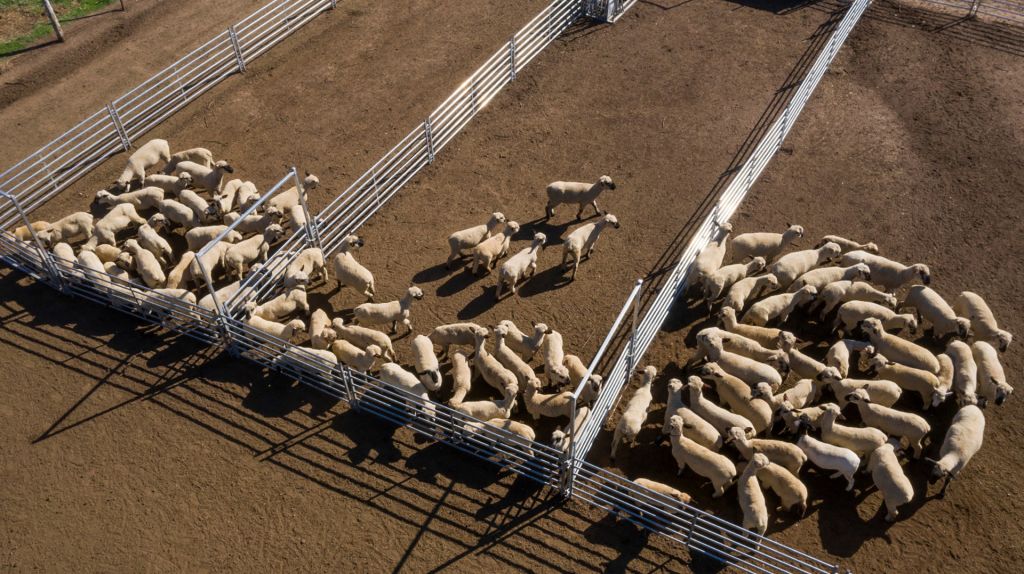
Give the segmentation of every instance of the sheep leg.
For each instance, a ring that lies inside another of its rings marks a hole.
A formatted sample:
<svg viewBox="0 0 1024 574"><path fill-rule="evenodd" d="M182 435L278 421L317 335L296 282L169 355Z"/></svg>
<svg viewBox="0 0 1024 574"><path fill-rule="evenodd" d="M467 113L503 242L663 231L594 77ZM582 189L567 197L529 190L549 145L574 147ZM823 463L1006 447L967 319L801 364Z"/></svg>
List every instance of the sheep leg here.
<svg viewBox="0 0 1024 574"><path fill-rule="evenodd" d="M580 205L579 203L579 208L577 213L576 216L576 220L581 220L583 211L586 204L585 203L581 203Z"/></svg>
<svg viewBox="0 0 1024 574"><path fill-rule="evenodd" d="M573 265L572 270L571 280L575 280L577 270L579 266L580 260L580 255L578 252L574 254L574 261Z"/></svg>
<svg viewBox="0 0 1024 574"><path fill-rule="evenodd" d="M594 199L591 203L591 204L594 208L596 213L598 216L603 216L607 213L603 211L598 208L596 201L596 199Z"/></svg>
<svg viewBox="0 0 1024 574"><path fill-rule="evenodd" d="M393 334L397 333L397 325L398 321L396 320L392 322L392 324L390 332Z"/></svg>
<svg viewBox="0 0 1024 574"><path fill-rule="evenodd" d="M410 319L407 318L403 320L403 324L407 327L409 333L411 334L413 329L412 328Z"/></svg>
<svg viewBox="0 0 1024 574"><path fill-rule="evenodd" d="M499 279L496 286L496 299L499 300L501 299L502 289L503 291L504 282L500 277ZM513 289L513 294L514 292L514 287Z"/></svg>
<svg viewBox="0 0 1024 574"><path fill-rule="evenodd" d="M545 209L546 216L545 219L549 219L553 217L554 215L554 208L556 204L553 204L553 203L549 201Z"/></svg>

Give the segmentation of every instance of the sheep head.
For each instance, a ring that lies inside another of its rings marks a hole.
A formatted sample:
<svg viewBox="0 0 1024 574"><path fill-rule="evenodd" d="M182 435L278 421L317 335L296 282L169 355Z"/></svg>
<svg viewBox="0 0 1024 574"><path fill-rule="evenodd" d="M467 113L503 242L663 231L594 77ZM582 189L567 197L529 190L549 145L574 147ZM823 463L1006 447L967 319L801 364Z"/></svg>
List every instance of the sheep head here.
<svg viewBox="0 0 1024 574"><path fill-rule="evenodd" d="M421 300L424 295L422 290L418 286L413 285L408 288L406 295L411 298L417 300Z"/></svg>
<svg viewBox="0 0 1024 574"><path fill-rule="evenodd" d="M157 231L167 228L169 224L169 222L165 216L161 213L157 213L151 216L147 222L150 227Z"/></svg>
<svg viewBox="0 0 1024 574"><path fill-rule="evenodd" d="M319 185L320 181L318 177L308 172L305 172L305 177L303 180L303 185L306 190L310 190L314 189Z"/></svg>
<svg viewBox="0 0 1024 574"><path fill-rule="evenodd" d="M930 284L930 270L928 266L924 264L919 264L911 265L911 269L913 269L915 274L919 277L922 282L926 286Z"/></svg>
<svg viewBox="0 0 1024 574"><path fill-rule="evenodd" d="M213 165L222 171L229 173L234 173L234 169L227 161L223 160L219 160Z"/></svg>
<svg viewBox="0 0 1024 574"><path fill-rule="evenodd" d="M616 185L613 181L611 177L606 175L602 175L599 179L599 183L606 188L612 190L616 190Z"/></svg>

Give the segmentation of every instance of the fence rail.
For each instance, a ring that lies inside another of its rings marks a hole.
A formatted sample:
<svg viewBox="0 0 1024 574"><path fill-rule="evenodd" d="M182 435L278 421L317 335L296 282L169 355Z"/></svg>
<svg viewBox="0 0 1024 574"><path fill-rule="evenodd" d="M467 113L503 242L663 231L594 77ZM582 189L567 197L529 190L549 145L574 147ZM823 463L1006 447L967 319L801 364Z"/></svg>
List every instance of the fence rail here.
<svg viewBox="0 0 1024 574"><path fill-rule="evenodd" d="M965 17L976 17L980 16L1013 24L1024 25L1024 3L1017 0L916 0L914 1L939 6L951 11L962 12Z"/></svg>

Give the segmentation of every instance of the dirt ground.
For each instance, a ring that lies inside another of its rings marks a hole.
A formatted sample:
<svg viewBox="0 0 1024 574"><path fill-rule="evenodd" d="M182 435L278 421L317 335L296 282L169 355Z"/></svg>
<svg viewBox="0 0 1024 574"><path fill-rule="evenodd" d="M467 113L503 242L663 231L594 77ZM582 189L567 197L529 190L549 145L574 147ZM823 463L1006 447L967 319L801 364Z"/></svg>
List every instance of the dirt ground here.
<svg viewBox="0 0 1024 574"><path fill-rule="evenodd" d="M13 518L4 532L4 567L135 569L320 569L327 561L365 570L499 569L503 570L707 570L680 549L576 504L556 505L532 485L338 406L227 356L210 357L190 342L157 337L133 320L62 297L6 271L2 274L3 354L16 369L6 370L0 457L5 461L0 511ZM778 14L730 3L639 3L618 26L579 29L541 55L433 164L360 232L368 239L361 258L374 270L382 296L395 296L412 279L429 294L413 314L418 331L450 320L544 319L566 334L569 351L591 355L635 279L663 266L683 222L717 181L792 71L813 46L812 35L829 14L807 9ZM947 178L942 199L957 208L956 176L983 201L971 218L986 223L1014 212L992 213L1021 181L1013 156L1020 118L1017 59L946 36L870 21L857 30L781 155L743 209L742 227L774 226L798 218L814 232L889 235L894 257L925 260L950 293L964 288L954 278L959 265L1006 275L1004 294L1021 276L1013 258L949 258L964 238L943 235L938 201L912 194L923 174ZM254 64L244 78L229 80L152 133L220 150L261 186L275 180L288 162L315 171L325 183L312 202L321 206L403 135L541 4L517 5L500 13L477 3L424 3L421 11L347 2ZM945 525L953 536L975 539L972 549L942 548L983 570L1011 548L994 545L991 533L1011 531L1012 511L999 516L993 492L1012 494L1008 472L998 476L985 455L1012 441L1013 400L990 423L986 447L943 502L931 502L889 532L892 546L880 549L878 521L858 528L854 509L843 507L821 526L820 513L777 534L782 541L834 556L860 571L936 565L922 529ZM543 187L550 179L590 179L605 171L621 184L601 202L624 226L609 232L574 284L561 285L558 246L542 255L539 273L518 299L491 305L493 280L474 281L442 270L447 232L479 222L494 208L553 236L572 222L569 207L542 225ZM932 235L883 221L866 209L894 189L904 190L905 214L926 213ZM41 212L64 213L83 206L123 160L116 158ZM821 206L810 194L837 184L850 191ZM993 307L1014 331L1012 300L993 298ZM865 107L890 120L883 131L863 119ZM1017 226L995 226L1010 254ZM898 78L889 45L914 72ZM360 301L345 293L332 299L335 311ZM665 363L677 356L654 348L650 360ZM966 147L973 152L967 164L948 162ZM839 140L837 127L846 127L858 137ZM451 193L469 188L473 201ZM981 225L971 229L981 247Z"/></svg>

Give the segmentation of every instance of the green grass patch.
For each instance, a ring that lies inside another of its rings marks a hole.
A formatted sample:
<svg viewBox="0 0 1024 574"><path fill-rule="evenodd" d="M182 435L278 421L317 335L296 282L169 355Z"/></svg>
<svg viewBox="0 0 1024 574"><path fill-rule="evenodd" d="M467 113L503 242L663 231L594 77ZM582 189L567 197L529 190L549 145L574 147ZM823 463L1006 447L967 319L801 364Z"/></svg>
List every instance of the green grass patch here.
<svg viewBox="0 0 1024 574"><path fill-rule="evenodd" d="M61 22L67 22L87 15L114 2L116 0L51 0ZM6 41L0 43L0 57L22 50L32 45L41 38L54 33L48 20L42 15L42 21L35 24L29 32ZM40 0L0 0L0 12L17 10L22 11L29 10L44 13L44 9Z"/></svg>

